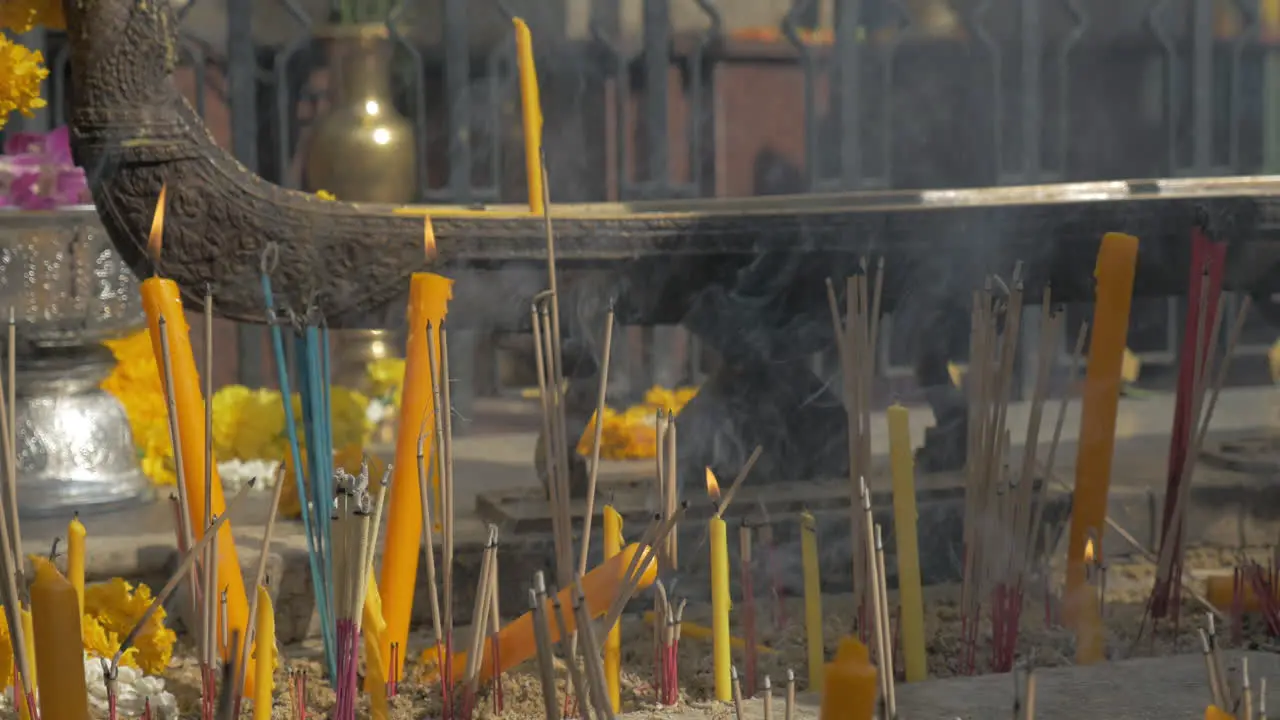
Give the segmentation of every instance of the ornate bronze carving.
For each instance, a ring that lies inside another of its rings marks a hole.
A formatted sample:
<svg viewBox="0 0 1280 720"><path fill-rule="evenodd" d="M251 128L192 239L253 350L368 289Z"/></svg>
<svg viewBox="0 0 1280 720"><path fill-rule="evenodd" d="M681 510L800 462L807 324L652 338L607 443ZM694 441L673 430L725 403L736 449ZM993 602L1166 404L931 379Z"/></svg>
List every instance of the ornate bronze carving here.
<svg viewBox="0 0 1280 720"><path fill-rule="evenodd" d="M311 300L334 328L377 324L380 311L402 295L410 272L427 268L421 216L397 214L394 207L330 202L264 182L215 144L196 113L169 81L175 65L176 22L168 2L135 0L67 0L72 73L70 116L75 157L89 174L97 208L115 245L137 274L154 272L144 248L160 187L168 186L164 249L159 271L179 282L191 307L197 309L206 282L217 287L217 312L234 320L264 322L258 279L260 256L269 242L280 248L275 284L288 304L299 309ZM581 208L557 207L558 256L567 262L621 262L647 255L738 256L770 251L884 254L892 266L910 266L915 259L952 248L958 232L997 267L1022 258L1043 277L1085 287L1095 245L1103 232L1122 229L1143 238L1140 275L1148 292L1180 292L1185 282L1185 238L1189 225L1206 217L1225 238L1252 241L1280 188L1276 178L1236 178L1217 180L1120 182L952 191L875 193ZM517 213L483 216L444 212L435 216L439 264L530 262L544 259L542 220ZM1252 254L1240 270L1256 280L1276 259L1269 249L1265 259Z"/></svg>

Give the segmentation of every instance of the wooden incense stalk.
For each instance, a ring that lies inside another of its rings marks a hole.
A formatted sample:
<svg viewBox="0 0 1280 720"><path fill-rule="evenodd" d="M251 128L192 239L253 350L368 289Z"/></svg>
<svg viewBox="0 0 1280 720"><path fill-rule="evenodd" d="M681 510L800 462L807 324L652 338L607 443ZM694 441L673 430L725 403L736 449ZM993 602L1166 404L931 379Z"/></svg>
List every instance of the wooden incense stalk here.
<svg viewBox="0 0 1280 720"><path fill-rule="evenodd" d="M553 403L555 399L551 394L559 392L549 374L546 345L543 330L544 321L550 326L540 299L536 298L531 307L531 320L535 354L535 366L538 382L542 427L542 452L545 468L547 498L550 508L555 561L558 566L564 556L567 530L563 527L561 506L566 501L561 497L560 458L556 449Z"/></svg>
<svg viewBox="0 0 1280 720"><path fill-rule="evenodd" d="M1034 668L1027 670L1024 709L1024 720L1034 720L1036 709L1036 676Z"/></svg>
<svg viewBox="0 0 1280 720"><path fill-rule="evenodd" d="M583 663L587 676L589 690L598 718L606 718L611 720L614 716L605 678L602 659L600 655L600 644L588 609L585 603L581 582L581 575L575 579L574 590L572 594L573 609L577 629L581 631L585 644L583 651Z"/></svg>
<svg viewBox="0 0 1280 720"><path fill-rule="evenodd" d="M772 713L773 697L770 675L765 675L763 679L763 720L772 720Z"/></svg>
<svg viewBox="0 0 1280 720"><path fill-rule="evenodd" d="M880 585L875 557L875 525L872 513L870 494L864 478L860 478L860 495L863 512L864 539L867 557L867 584L870 590L870 609L877 660L880 666L879 679L882 698L887 705L890 696L891 666L887 665L888 651L887 629L884 625L881 606L884 601L880 594ZM893 713L889 712L889 717L893 718Z"/></svg>
<svg viewBox="0 0 1280 720"><path fill-rule="evenodd" d="M166 317L160 315L158 322L162 359L162 376L167 412L176 478L175 482L180 509L179 518L183 543L189 549L194 546L194 537L191 525L190 504L185 477L185 465L183 461L176 398L173 388L173 367ZM193 573L189 581L189 592L193 618L202 618L205 612L200 602L198 583Z"/></svg>
<svg viewBox="0 0 1280 720"><path fill-rule="evenodd" d="M728 489L718 501L719 514L723 516L726 512L729 504L735 496L740 488L744 483L763 451L763 446L757 445L752 452L744 464Z"/></svg>
<svg viewBox="0 0 1280 720"><path fill-rule="evenodd" d="M665 586L660 578L654 581L653 647L655 662L655 687L658 704L666 704L669 676L667 667L669 660L668 651L669 605Z"/></svg>
<svg viewBox="0 0 1280 720"><path fill-rule="evenodd" d="M23 698L15 698L17 705L25 700L28 706L29 717L37 717L33 687L31 681L31 661L26 652L25 634L22 628L18 579L22 572L21 556L14 553L13 519L18 511L14 495L10 494L0 515L0 572L4 576L0 588L5 616L10 633L15 663L15 669ZM0 406L0 420L2 427L7 487L10 493L16 493L17 474L11 429L16 423L16 410L11 402L4 402L5 393L0 392L0 403L9 407Z"/></svg>
<svg viewBox="0 0 1280 720"><path fill-rule="evenodd" d="M176 570L122 641L110 663L111 675L115 674L121 658L153 615L165 602L193 565L197 556L204 551L204 547L215 539L218 531L230 515L232 510L238 507L256 483L251 479L232 501L232 506L222 515L215 519L208 532L184 555Z"/></svg>
<svg viewBox="0 0 1280 720"><path fill-rule="evenodd" d="M1221 708L1226 707L1221 688L1218 681L1216 669L1208 638L1203 628L1198 630L1202 645L1202 654L1206 668L1207 679L1210 687L1212 703Z"/></svg>
<svg viewBox="0 0 1280 720"><path fill-rule="evenodd" d="M451 424L446 420L451 411L444 396L449 384L445 355L443 327L440 333L441 341L438 349L429 324L426 337L429 365L433 380L433 397L437 437L435 457L440 479L440 519L442 538L441 563L443 567L443 584L440 634L435 641L443 644L441 686L443 701L450 708L452 703L453 659L452 637L453 627L453 581L452 552L453 522L451 500L451 462L449 456L451 445L449 438ZM431 499L429 495L421 499L424 510Z"/></svg>
<svg viewBox="0 0 1280 720"><path fill-rule="evenodd" d="M26 556L23 550L17 492L17 464L16 460L17 444L16 366L16 323L14 307L10 305L8 315L7 340L7 374L6 382L8 417L4 449L6 462L14 471L7 486L9 530L14 557L18 559L17 569L20 573L23 567L22 560Z"/></svg>
<svg viewBox="0 0 1280 720"><path fill-rule="evenodd" d="M605 617L604 627L612 627L618 620L626 605L634 594L650 563L655 561L657 549L661 547L664 540L687 511L688 504L683 502L674 514L661 523L648 542L642 538L624 576L619 591Z"/></svg>
<svg viewBox="0 0 1280 720"><path fill-rule="evenodd" d="M882 671L886 678L888 712L891 719L897 717L894 648L888 605L887 586L885 563L885 554L882 533L882 526L875 524L875 543L876 575L881 616L882 636L886 639L882 664Z"/></svg>
<svg viewBox="0 0 1280 720"><path fill-rule="evenodd" d="M258 563L255 570L254 589L266 583L266 567L283 489L285 484L285 469L283 461L277 468L271 504L264 531ZM259 595L255 591L251 596L249 611L249 623L246 632L246 639L241 648L241 655L235 682L234 698L238 702L242 698L251 646L253 645L259 607Z"/></svg>
<svg viewBox="0 0 1280 720"><path fill-rule="evenodd" d="M743 720L743 699L742 690L736 666L731 666L731 676L734 712L736 720Z"/></svg>
<svg viewBox="0 0 1280 720"><path fill-rule="evenodd" d="M559 720L560 718L554 671L554 657L550 638L551 634L545 609L545 599L532 587L529 591L529 599L534 628L537 661L545 716L547 720Z"/></svg>
<svg viewBox="0 0 1280 720"><path fill-rule="evenodd" d="M432 485L429 480L425 452L425 433L420 431L417 448L417 465L419 490L421 499L424 549L430 618L432 623L433 637L438 656L442 656L444 639L435 557L435 527L431 512L431 506L435 498ZM439 395L434 389L438 384L433 382L433 394L435 426L434 430L437 441L437 452L433 455L432 476L442 476L438 461L439 448L443 448L443 426L440 417L440 406ZM443 657L437 657L437 660L443 670ZM429 326L427 336L431 335Z"/></svg>
<svg viewBox="0 0 1280 720"><path fill-rule="evenodd" d="M755 680L758 670L757 628L757 616L752 567L753 561L753 535L752 528L744 517L739 527L740 579L743 597L743 611L741 615L744 643L744 661L746 677L746 692L748 697L754 697L756 693Z"/></svg>
<svg viewBox="0 0 1280 720"><path fill-rule="evenodd" d="M552 605L552 616L556 624L561 654L565 658L571 685L580 711L585 715L590 707L588 691L579 665L571 658L569 634L567 630L567 620L557 592L548 592Z"/></svg>
<svg viewBox="0 0 1280 720"><path fill-rule="evenodd" d="M1254 708L1253 697L1248 668L1248 656L1242 657L1241 680L1241 713L1244 720L1253 720L1254 716Z"/></svg>
<svg viewBox="0 0 1280 720"><path fill-rule="evenodd" d="M787 673L786 691L784 705L784 720L794 720L794 713L796 698L796 683L794 670L788 668Z"/></svg>
<svg viewBox="0 0 1280 720"><path fill-rule="evenodd" d="M615 312L612 304L607 313L595 415L591 462L589 468L585 511L577 575L586 575L594 508L594 503L599 471L600 455L611 357Z"/></svg>
<svg viewBox="0 0 1280 720"><path fill-rule="evenodd" d="M478 687L478 676L483 662L483 643L487 636L489 594L492 590L491 584L493 559L497 550L498 529L496 525L490 524L488 528L488 539L483 552L473 609L471 617L474 627L468 651L465 670L466 694L468 707Z"/></svg>
<svg viewBox="0 0 1280 720"><path fill-rule="evenodd" d="M664 477L664 514L668 519L675 513L678 502L678 429L673 411L668 408L667 413L665 442L666 470ZM677 532L670 532L664 544L667 567L672 571L678 570L678 555Z"/></svg>
<svg viewBox="0 0 1280 720"><path fill-rule="evenodd" d="M205 403L203 506L202 528L206 531L212 522L213 470L213 361L214 354L213 341L213 303L211 286L206 284L203 312ZM217 543L211 543L206 549L202 561L206 569L204 588L217 586ZM205 660L211 667L216 654L210 646L209 639L214 634L210 626L214 620L208 610L211 606L206 602L206 613L202 620L206 633L204 645L206 655ZM252 594L256 602L256 585ZM246 632L252 628L252 619Z"/></svg>

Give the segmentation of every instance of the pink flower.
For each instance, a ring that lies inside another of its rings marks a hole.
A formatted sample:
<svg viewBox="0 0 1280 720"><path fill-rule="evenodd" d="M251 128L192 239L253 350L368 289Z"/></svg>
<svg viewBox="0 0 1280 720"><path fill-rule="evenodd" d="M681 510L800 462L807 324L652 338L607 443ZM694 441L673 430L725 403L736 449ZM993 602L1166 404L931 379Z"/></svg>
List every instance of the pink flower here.
<svg viewBox="0 0 1280 720"><path fill-rule="evenodd" d="M0 160L0 207L11 206L26 210L43 210L92 202L83 170L75 166L71 157L68 128L64 126L45 134L33 133L19 133L7 139L4 146L5 154Z"/></svg>

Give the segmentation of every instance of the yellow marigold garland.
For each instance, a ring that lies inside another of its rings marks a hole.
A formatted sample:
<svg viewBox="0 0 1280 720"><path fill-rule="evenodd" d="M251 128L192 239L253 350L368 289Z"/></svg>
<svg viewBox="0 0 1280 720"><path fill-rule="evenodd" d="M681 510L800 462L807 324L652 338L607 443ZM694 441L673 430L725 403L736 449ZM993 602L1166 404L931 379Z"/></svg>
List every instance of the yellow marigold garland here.
<svg viewBox="0 0 1280 720"><path fill-rule="evenodd" d="M601 439L601 458L611 460L635 460L653 458L656 452L656 440L655 417L658 410L669 410L678 414L697 393L697 388L688 387L672 390L656 386L646 393L643 403L620 412L606 406ZM595 420L594 416L584 431L577 446L578 453L589 457L593 446Z"/></svg>
<svg viewBox="0 0 1280 720"><path fill-rule="evenodd" d="M28 116L47 104L41 96L40 85L49 73L41 52L32 50L14 42L2 32L0 32L0 128L4 127L9 116L16 111ZM0 0L0 31L7 30L19 34L27 32L38 24L52 29L63 29L65 25L61 0Z"/></svg>

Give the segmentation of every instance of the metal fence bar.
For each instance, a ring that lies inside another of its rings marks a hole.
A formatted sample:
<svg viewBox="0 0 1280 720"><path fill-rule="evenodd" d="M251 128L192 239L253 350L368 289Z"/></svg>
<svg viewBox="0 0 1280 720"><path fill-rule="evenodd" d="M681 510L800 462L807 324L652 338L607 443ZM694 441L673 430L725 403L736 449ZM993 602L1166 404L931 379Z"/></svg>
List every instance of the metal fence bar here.
<svg viewBox="0 0 1280 720"><path fill-rule="evenodd" d="M821 170L818 163L818 149L820 141L816 108L816 80L817 62L811 49L799 33L797 19L810 10L815 0L793 0L792 5L782 19L780 27L782 34L796 50L802 74L802 106L800 110L804 128L804 159L807 190L812 191L821 184ZM838 26L836 42L840 42Z"/></svg>
<svg viewBox="0 0 1280 720"><path fill-rule="evenodd" d="M668 73L670 66L671 32L670 0L644 0L643 10L645 93L644 97L645 139L644 147L648 162L644 192L647 197L652 197L670 184L670 157L668 139L669 88Z"/></svg>
<svg viewBox="0 0 1280 720"><path fill-rule="evenodd" d="M862 128L860 112L861 67L859 30L863 13L861 0L837 0L835 38L836 72L839 78L839 94L840 122L840 184L843 189L854 190L861 185L863 176L862 157Z"/></svg>
<svg viewBox="0 0 1280 720"><path fill-rule="evenodd" d="M448 106L448 189L455 202L465 203L471 201L472 181L471 112L472 103L470 75L470 45L467 0L445 0L443 26L445 49L445 88Z"/></svg>
<svg viewBox="0 0 1280 720"><path fill-rule="evenodd" d="M1215 106L1213 81L1214 57L1213 0L1192 0L1191 59L1192 155L1191 170L1196 174L1207 174L1213 164L1213 143L1214 135L1213 112Z"/></svg>
<svg viewBox="0 0 1280 720"><path fill-rule="evenodd" d="M1022 181L1028 183L1038 182L1041 178L1041 135L1043 131L1042 102L1043 98L1041 77L1044 46L1043 28L1041 22L1041 0L1021 0L1021 96L1022 121L1021 125L1022 161L1021 165Z"/></svg>

